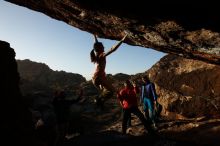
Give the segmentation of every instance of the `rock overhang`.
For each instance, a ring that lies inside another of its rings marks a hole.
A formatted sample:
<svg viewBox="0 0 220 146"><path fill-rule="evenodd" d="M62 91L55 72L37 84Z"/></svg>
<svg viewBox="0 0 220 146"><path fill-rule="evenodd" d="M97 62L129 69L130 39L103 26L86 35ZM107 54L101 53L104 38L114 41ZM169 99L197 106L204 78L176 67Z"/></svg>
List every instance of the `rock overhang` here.
<svg viewBox="0 0 220 146"><path fill-rule="evenodd" d="M141 46L145 48L150 48L167 53L176 54L184 57L203 61L214 64L220 64L220 17L218 14L217 4L211 1L194 3L185 1L171 2L173 1L151 0L147 2L142 1L138 2L108 0L103 1L99 0L88 1L84 0L9 0L6 1L29 8L30 9L41 12L57 20L63 21L70 25L80 29L80 30L95 34L102 38L120 40L126 32L129 36L126 38L125 43L136 46Z"/></svg>

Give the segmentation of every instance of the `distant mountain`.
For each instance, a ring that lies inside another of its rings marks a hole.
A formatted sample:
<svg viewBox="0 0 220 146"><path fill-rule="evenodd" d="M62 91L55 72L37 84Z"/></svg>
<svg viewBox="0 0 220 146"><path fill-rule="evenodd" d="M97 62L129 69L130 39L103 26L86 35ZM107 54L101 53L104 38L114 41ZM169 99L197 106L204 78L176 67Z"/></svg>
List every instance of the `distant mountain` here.
<svg viewBox="0 0 220 146"><path fill-rule="evenodd" d="M21 84L20 86L23 94L32 93L38 91L51 91L57 89L73 89L77 88L80 84L86 81L85 77L79 74L64 72L66 71L54 71L48 67L49 66L43 63L34 62L28 59L24 60L17 60L18 68L19 73L21 78Z"/></svg>

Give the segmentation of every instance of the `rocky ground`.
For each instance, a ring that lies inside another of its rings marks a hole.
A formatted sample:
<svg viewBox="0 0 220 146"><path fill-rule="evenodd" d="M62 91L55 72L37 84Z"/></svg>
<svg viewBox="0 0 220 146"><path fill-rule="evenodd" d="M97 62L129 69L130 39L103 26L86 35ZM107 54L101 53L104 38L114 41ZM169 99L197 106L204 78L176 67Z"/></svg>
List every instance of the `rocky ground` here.
<svg viewBox="0 0 220 146"><path fill-rule="evenodd" d="M219 138L220 132L220 119L216 118L198 117L200 118L186 118L178 116L182 118L172 119L172 118L177 116L162 117L160 121L157 123L158 131L158 135L156 136L149 135L144 129L143 125L140 122L133 114L132 117L132 126L127 129L127 135L121 135L121 111L120 107L116 103L115 105L107 104L106 108L102 111L94 108L93 112L91 109L86 113L86 112L82 115L82 120L80 123L84 128L84 133L80 135L76 134L75 137L71 138L65 142L67 146L75 145L73 146L84 145L119 145L130 145L141 144L145 143L149 145L158 146L178 146L182 145L205 146L217 146L220 142ZM108 103L114 103L113 101Z"/></svg>

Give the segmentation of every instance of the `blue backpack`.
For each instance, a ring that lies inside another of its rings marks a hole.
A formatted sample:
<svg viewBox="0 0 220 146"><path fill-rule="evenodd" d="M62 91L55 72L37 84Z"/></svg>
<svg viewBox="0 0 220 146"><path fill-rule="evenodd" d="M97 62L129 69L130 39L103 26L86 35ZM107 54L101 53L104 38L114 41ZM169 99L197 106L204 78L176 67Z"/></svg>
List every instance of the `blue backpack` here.
<svg viewBox="0 0 220 146"><path fill-rule="evenodd" d="M143 98L150 98L152 101L157 100L157 96L154 84L150 83L146 84L148 85L143 85L141 90L141 92L142 90L141 95L143 101Z"/></svg>
<svg viewBox="0 0 220 146"><path fill-rule="evenodd" d="M153 100L151 101L156 100L157 100L158 96L157 96L154 84L150 83L146 85L143 85L141 90L142 92L141 91L141 96L142 100L141 98L142 102L144 98L149 98ZM162 106L161 104L157 102L156 107L157 108L155 117L158 117L156 118L160 117L161 112L162 110Z"/></svg>

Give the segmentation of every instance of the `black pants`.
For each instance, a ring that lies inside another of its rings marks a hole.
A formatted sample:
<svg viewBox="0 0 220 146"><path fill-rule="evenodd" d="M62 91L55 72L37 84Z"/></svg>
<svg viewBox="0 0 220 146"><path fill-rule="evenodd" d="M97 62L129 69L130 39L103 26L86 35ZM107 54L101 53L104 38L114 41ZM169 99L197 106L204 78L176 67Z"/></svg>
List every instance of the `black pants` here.
<svg viewBox="0 0 220 146"><path fill-rule="evenodd" d="M128 116L127 123L127 127L131 127L131 112ZM125 109L122 109L122 116L124 116Z"/></svg>
<svg viewBox="0 0 220 146"><path fill-rule="evenodd" d="M144 126L146 130L148 130L149 133L153 132L153 130L150 125L150 122L146 120L144 116L138 108L137 106L133 107L132 107L128 109L124 109L123 115L122 126L122 133L125 134L126 134L127 126L128 121L131 114L132 113L138 117Z"/></svg>

